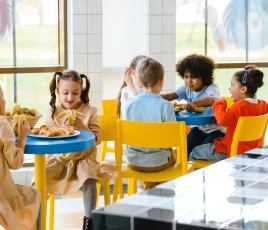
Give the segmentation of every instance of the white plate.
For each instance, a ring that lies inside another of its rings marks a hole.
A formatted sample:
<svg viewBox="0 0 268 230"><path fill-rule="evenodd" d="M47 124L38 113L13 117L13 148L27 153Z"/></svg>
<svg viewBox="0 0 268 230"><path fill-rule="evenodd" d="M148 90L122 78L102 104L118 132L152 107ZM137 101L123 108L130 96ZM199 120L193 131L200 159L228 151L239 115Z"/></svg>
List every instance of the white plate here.
<svg viewBox="0 0 268 230"><path fill-rule="evenodd" d="M52 139L63 139L77 136L81 133L79 131L75 130L75 134L66 136L48 136L41 134L28 134L28 136L37 138Z"/></svg>

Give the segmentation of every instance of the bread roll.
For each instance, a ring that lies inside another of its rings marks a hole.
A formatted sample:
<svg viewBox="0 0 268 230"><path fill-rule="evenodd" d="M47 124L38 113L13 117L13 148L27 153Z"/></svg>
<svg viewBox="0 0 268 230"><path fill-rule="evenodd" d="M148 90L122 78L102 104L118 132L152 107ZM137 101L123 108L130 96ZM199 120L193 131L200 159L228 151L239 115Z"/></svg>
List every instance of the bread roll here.
<svg viewBox="0 0 268 230"><path fill-rule="evenodd" d="M40 128L33 128L31 131L32 134L39 134L40 132Z"/></svg>
<svg viewBox="0 0 268 230"><path fill-rule="evenodd" d="M61 127L62 128L57 128L55 131L57 136L68 136L69 135L69 131L65 128Z"/></svg>

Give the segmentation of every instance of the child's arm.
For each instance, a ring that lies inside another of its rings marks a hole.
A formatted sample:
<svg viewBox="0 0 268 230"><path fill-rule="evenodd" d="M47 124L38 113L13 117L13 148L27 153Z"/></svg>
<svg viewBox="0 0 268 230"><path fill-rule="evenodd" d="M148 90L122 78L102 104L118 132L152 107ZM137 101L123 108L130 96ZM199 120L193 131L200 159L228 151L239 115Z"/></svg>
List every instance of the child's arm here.
<svg viewBox="0 0 268 230"><path fill-rule="evenodd" d="M83 130L90 131L94 133L96 138L96 143L97 145L101 143L102 136L101 133L100 125L98 120L97 109L93 107L91 107L91 109L89 121L88 126L84 124L83 120L79 117L76 118L76 124L75 122L74 128L77 130Z"/></svg>
<svg viewBox="0 0 268 230"><path fill-rule="evenodd" d="M166 100L171 101L177 99L181 100L182 99L188 100L187 99L186 90L187 88L185 84L182 85L173 92L172 92L165 94L160 94L161 97Z"/></svg>
<svg viewBox="0 0 268 230"><path fill-rule="evenodd" d="M208 107L213 106L214 102L220 99L220 95L219 88L216 84L212 84L208 86L204 86L206 87L203 93L204 95L205 96L201 99L195 100L192 102L190 102L185 106L187 111L193 112L196 107Z"/></svg>
<svg viewBox="0 0 268 230"><path fill-rule="evenodd" d="M178 94L177 96L176 92L170 92L172 93L163 94L159 95L164 99L170 101L177 99L178 99Z"/></svg>
<svg viewBox="0 0 268 230"><path fill-rule="evenodd" d="M26 140L28 134L30 130L30 127L28 122L26 121L22 121L21 125L22 126L17 128L20 128L20 138L19 136L17 147L23 149L25 148Z"/></svg>
<svg viewBox="0 0 268 230"><path fill-rule="evenodd" d="M44 124L47 125L51 125L56 124L55 120L51 117L52 113L52 109L50 108L49 108L46 113Z"/></svg>
<svg viewBox="0 0 268 230"><path fill-rule="evenodd" d="M102 140L102 135L99 122L98 119L97 111L96 109L90 118L90 121L89 126L90 130L95 134L96 138L96 145L100 144Z"/></svg>
<svg viewBox="0 0 268 230"><path fill-rule="evenodd" d="M23 150L22 148L18 148L15 144L15 135L13 130L10 125L7 121L0 121L0 141L1 151L4 155L6 157L4 157L10 169L16 169L20 168L23 164L24 160Z"/></svg>
<svg viewBox="0 0 268 230"><path fill-rule="evenodd" d="M213 105L216 100L215 97L205 97L205 98L191 102L190 102L185 105L185 109L190 112L193 112L194 111L196 107L209 107Z"/></svg>
<svg viewBox="0 0 268 230"><path fill-rule="evenodd" d="M125 72L124 73L124 80L127 86L127 88L128 94L126 98L125 96L126 101L128 101L137 96L140 94L135 87L133 80L132 70L133 71L131 68L126 68Z"/></svg>
<svg viewBox="0 0 268 230"><path fill-rule="evenodd" d="M220 99L215 102L213 106L213 112L218 124L226 127L229 126L235 126L237 122L239 115L236 111L239 111L239 105L237 109L236 106L237 105L232 106L233 108L227 110L227 104L226 100L222 99Z"/></svg>
<svg viewBox="0 0 268 230"><path fill-rule="evenodd" d="M131 73L132 73L132 69L130 68L126 68L124 72L124 81L126 82L128 90L134 90L134 85Z"/></svg>

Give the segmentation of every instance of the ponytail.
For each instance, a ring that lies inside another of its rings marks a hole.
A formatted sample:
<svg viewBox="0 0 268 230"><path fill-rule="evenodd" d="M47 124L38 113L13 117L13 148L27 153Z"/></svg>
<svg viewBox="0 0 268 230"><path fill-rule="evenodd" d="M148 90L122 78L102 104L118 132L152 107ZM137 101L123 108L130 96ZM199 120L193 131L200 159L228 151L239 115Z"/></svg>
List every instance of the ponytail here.
<svg viewBox="0 0 268 230"><path fill-rule="evenodd" d="M51 98L49 103L52 109L52 116L51 114L52 119L53 119L56 109L56 93L55 93L57 86L57 76L62 76L62 72L58 72L54 73L54 74L49 86Z"/></svg>
<svg viewBox="0 0 268 230"><path fill-rule="evenodd" d="M81 99L81 102L85 104L89 104L89 94L90 86L90 82L88 78L85 74L80 74L80 76L83 83L83 77L85 80L86 85L84 89L82 85Z"/></svg>

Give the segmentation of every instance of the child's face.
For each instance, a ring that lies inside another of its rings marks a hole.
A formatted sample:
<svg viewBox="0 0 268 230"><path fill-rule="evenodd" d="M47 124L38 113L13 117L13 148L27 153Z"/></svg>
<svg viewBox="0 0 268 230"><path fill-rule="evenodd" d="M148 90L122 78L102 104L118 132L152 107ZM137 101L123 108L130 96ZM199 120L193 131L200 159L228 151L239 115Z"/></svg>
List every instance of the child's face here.
<svg viewBox="0 0 268 230"><path fill-rule="evenodd" d="M5 101L2 88L0 88L0 115L5 115L5 111L6 101Z"/></svg>
<svg viewBox="0 0 268 230"><path fill-rule="evenodd" d="M231 79L231 86L229 87L229 91L234 102L238 101L242 99L246 98L246 87L241 85L241 84L236 78L234 74Z"/></svg>
<svg viewBox="0 0 268 230"><path fill-rule="evenodd" d="M68 109L73 109L76 105L79 100L80 102L81 90L82 92L80 83L76 82L72 80L61 80L57 89L57 93L59 94L61 104L63 108Z"/></svg>
<svg viewBox="0 0 268 230"><path fill-rule="evenodd" d="M193 78L189 72L185 72L184 77L183 75L183 79L185 83L185 84L190 91L194 91L197 92L203 89L204 85L203 87L203 82L201 77L195 78Z"/></svg>

